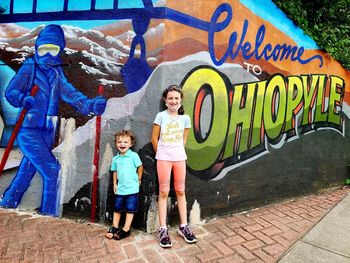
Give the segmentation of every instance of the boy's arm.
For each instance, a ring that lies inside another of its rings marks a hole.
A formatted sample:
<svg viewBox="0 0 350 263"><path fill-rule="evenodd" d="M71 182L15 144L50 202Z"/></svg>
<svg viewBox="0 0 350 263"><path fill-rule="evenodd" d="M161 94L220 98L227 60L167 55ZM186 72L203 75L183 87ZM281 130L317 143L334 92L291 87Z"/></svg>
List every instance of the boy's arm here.
<svg viewBox="0 0 350 263"><path fill-rule="evenodd" d="M142 177L143 171L143 165L140 165L137 169L138 178L139 184L140 186Z"/></svg>
<svg viewBox="0 0 350 263"><path fill-rule="evenodd" d="M117 189L117 173L115 170L113 173L113 190L116 195Z"/></svg>

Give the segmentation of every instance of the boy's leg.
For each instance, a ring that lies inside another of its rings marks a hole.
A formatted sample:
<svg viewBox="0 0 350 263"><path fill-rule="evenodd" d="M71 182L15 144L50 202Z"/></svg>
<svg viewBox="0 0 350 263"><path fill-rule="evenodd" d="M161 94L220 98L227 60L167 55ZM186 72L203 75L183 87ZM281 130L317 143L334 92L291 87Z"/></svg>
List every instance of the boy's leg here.
<svg viewBox="0 0 350 263"><path fill-rule="evenodd" d="M134 213L126 213L125 223L123 229L126 233L127 232L130 230L134 215Z"/></svg>
<svg viewBox="0 0 350 263"><path fill-rule="evenodd" d="M113 217L113 226L116 228L120 227L119 226L120 219L121 217L121 213L117 212L114 212Z"/></svg>
<svg viewBox="0 0 350 263"><path fill-rule="evenodd" d="M135 214L138 210L138 193L134 194L132 194L125 196L124 195L125 205L126 215L124 227L119 231L116 234L116 239L119 240L126 238L130 236L131 230L131 226L134 216L134 212Z"/></svg>
<svg viewBox="0 0 350 263"><path fill-rule="evenodd" d="M115 239L118 240L120 240L126 238L130 236L131 230L130 231L132 221L135 214L127 212L126 215L125 223L123 228L118 231L115 235Z"/></svg>
<svg viewBox="0 0 350 263"><path fill-rule="evenodd" d="M118 229L121 216L121 211L124 211L125 207L125 197L121 195L116 195L115 198L114 208L113 221L113 226Z"/></svg>
<svg viewBox="0 0 350 263"><path fill-rule="evenodd" d="M127 196L126 195L125 205L126 215L124 227L122 228L125 232L129 232L131 227L132 221L134 217L134 215L138 210L138 203L139 199L138 197L138 193L134 194L131 194Z"/></svg>
<svg viewBox="0 0 350 263"><path fill-rule="evenodd" d="M112 239L115 234L116 232L117 234L120 219L121 215L119 212L114 212L113 217L113 224L105 235L106 237Z"/></svg>
<svg viewBox="0 0 350 263"><path fill-rule="evenodd" d="M124 207L124 200L123 196L117 195L115 197L114 209L113 220L113 224L112 226L106 234L106 237L109 238L113 238L118 231L119 231L118 226L119 228L119 222L121 217L121 213L118 211L123 211Z"/></svg>

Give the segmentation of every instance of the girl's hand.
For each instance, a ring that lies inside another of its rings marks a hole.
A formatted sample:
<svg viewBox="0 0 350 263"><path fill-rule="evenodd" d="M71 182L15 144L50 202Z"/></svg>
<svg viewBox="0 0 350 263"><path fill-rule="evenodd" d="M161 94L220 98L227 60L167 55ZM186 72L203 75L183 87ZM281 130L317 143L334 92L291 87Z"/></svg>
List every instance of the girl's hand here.
<svg viewBox="0 0 350 263"><path fill-rule="evenodd" d="M114 184L113 187L114 194L118 193L117 192L117 184Z"/></svg>

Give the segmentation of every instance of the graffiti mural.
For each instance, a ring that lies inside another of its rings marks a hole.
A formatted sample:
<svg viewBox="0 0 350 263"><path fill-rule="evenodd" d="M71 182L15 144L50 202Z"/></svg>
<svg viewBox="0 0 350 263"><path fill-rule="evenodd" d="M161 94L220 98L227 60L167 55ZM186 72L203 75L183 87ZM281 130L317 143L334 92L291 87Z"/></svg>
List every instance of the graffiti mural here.
<svg viewBox="0 0 350 263"><path fill-rule="evenodd" d="M39 34L35 43L35 53L33 58L28 58L8 85L5 95L8 102L13 106L17 108L23 108L28 111L22 124L20 131L17 136L18 143L24 156L19 167L15 177L3 195L0 205L9 208L16 208L20 202L24 193L28 188L35 173L38 171L43 179L43 184L42 201L40 209L40 213L51 215L58 215L57 198L57 191L59 190L58 177L60 166L55 156L50 152L55 138L55 130L58 107L58 101L61 99L70 104L83 114L102 114L106 105L106 100L101 96L93 99L89 99L71 85L65 77L60 66L61 62L60 53L65 47L65 40L63 31L59 25L47 25ZM30 94L33 86L39 87L36 94Z"/></svg>
<svg viewBox="0 0 350 263"><path fill-rule="evenodd" d="M314 75L292 76L285 77L279 74L274 75L268 80L259 81L233 85L229 83L228 77L209 67L201 67L193 70L184 80L183 88L188 96L186 107L193 117L194 130L189 139L188 151L189 155L188 165L193 174L209 179L213 176L223 177L228 171L230 166L246 161L267 150L266 143L279 147L285 141L292 140L301 134L322 128L333 128L343 133L342 105L344 93L344 80L336 76ZM211 126L203 132L201 128L201 118L204 100L208 96L211 101L212 109L209 116L206 111ZM326 87L328 87L328 98L326 98ZM208 147L213 148L208 153ZM215 169L220 165L222 169Z"/></svg>
<svg viewBox="0 0 350 263"><path fill-rule="evenodd" d="M155 116L160 110L161 92L171 84L179 84L184 91L184 109L193 121L186 148L188 157L187 194L189 214L196 213L192 218L206 218L242 210L340 185L347 176L350 143L347 138L349 114L349 72L322 50L270 1L233 0L191 1L160 0L124 1L93 0L89 1L61 0L53 2L8 0L1 2L0 27L0 100L1 112L0 150L3 159L11 147L0 176L1 206L28 209L39 208L39 212L50 215L85 218L102 222L110 221L113 209L110 163L115 154L114 135L118 130L129 129L134 131L137 139L134 148L140 156L145 167L140 197L140 210L135 219L135 224L151 232L156 222L157 181L154 154L150 142L152 124ZM11 137L24 109L27 114L13 142ZM29 94L33 86L38 86L38 94ZM168 212L170 223L176 210ZM174 208L176 204L173 194L171 201Z"/></svg>

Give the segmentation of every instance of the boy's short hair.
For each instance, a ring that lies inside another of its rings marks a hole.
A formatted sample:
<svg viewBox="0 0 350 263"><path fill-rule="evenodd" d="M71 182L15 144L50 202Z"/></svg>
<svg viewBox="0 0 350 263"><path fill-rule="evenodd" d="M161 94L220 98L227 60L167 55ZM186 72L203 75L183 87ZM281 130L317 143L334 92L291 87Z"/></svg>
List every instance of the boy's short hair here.
<svg viewBox="0 0 350 263"><path fill-rule="evenodd" d="M134 133L130 130L124 130L117 132L115 135L115 140L117 141L119 137L125 136L130 137L131 141L131 144L134 145L136 140L136 137Z"/></svg>

